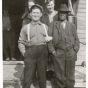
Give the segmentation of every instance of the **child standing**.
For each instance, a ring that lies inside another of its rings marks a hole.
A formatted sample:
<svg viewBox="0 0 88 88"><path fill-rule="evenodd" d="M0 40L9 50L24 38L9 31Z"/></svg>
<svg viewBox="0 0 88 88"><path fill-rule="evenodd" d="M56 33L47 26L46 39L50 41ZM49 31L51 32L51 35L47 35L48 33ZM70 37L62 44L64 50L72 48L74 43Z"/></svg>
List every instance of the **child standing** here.
<svg viewBox="0 0 88 88"><path fill-rule="evenodd" d="M10 56L11 58L11 60L17 60L14 58L15 50L15 34L13 30L12 31L11 26L10 19L8 13L8 9L6 8L3 12L2 21L3 19L3 51L6 58L6 60L10 60ZM9 52L10 50L10 54Z"/></svg>

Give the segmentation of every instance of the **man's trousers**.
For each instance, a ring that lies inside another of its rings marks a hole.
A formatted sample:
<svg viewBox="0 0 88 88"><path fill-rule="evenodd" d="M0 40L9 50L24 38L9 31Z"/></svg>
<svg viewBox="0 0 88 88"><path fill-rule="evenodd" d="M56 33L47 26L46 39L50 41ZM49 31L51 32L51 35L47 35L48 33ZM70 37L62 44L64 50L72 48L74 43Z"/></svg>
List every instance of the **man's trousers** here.
<svg viewBox="0 0 88 88"><path fill-rule="evenodd" d="M75 56L71 57L66 57L66 54L65 53L67 52L59 50L59 53L57 49L56 54L54 57L52 54L52 56L54 63L55 76L56 76L55 80L56 82L57 88L74 88L75 80L75 75L74 77L75 69ZM63 53L61 52L66 52L62 55L59 54L61 53Z"/></svg>
<svg viewBox="0 0 88 88"><path fill-rule="evenodd" d="M33 46L31 46L27 47L26 53L24 55L24 61L25 65L24 70L24 83L23 88L30 88L30 86L32 82L33 76L34 76L36 71L36 66L37 68L39 78L39 82L40 88L46 88L46 69L48 57L48 54L47 45L37 45L39 46L35 45Z"/></svg>

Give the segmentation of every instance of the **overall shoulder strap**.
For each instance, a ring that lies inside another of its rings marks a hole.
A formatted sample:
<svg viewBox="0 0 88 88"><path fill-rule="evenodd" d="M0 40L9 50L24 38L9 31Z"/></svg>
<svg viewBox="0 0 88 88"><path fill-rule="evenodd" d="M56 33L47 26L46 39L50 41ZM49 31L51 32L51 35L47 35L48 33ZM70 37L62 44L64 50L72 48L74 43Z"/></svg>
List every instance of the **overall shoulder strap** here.
<svg viewBox="0 0 88 88"><path fill-rule="evenodd" d="M27 31L28 37L28 41L30 41L30 22L27 26Z"/></svg>
<svg viewBox="0 0 88 88"><path fill-rule="evenodd" d="M48 34L46 29L45 24L42 24L44 28L46 36L47 38L48 36Z"/></svg>

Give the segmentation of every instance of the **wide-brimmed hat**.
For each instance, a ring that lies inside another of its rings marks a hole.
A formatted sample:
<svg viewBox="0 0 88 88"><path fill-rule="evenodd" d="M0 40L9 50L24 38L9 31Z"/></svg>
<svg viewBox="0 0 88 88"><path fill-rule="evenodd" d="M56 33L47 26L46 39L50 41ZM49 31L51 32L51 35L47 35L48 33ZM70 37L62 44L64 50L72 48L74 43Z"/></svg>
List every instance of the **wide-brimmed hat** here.
<svg viewBox="0 0 88 88"><path fill-rule="evenodd" d="M61 4L58 10L60 12L65 12L69 13L70 12L66 5L67 4Z"/></svg>

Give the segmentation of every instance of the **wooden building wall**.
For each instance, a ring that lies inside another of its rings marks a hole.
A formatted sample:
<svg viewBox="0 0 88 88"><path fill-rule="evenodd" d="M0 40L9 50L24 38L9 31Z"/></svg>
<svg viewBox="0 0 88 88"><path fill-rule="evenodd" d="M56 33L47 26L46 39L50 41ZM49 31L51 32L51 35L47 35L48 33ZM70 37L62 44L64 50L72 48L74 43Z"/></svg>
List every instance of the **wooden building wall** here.
<svg viewBox="0 0 88 88"><path fill-rule="evenodd" d="M80 49L78 53L78 60L80 60L85 61L86 59L86 0L77 0L77 15L76 13L77 19L77 31L80 42Z"/></svg>

